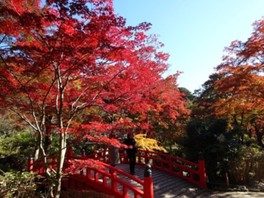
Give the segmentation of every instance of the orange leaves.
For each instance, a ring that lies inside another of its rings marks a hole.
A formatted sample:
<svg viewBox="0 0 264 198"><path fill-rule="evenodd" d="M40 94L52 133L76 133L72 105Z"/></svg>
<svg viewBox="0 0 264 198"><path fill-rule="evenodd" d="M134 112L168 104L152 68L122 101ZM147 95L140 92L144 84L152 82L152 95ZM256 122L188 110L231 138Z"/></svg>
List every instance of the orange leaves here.
<svg viewBox="0 0 264 198"><path fill-rule="evenodd" d="M255 23L255 30L251 36L246 42L238 41L234 41L227 49L227 54L224 56L223 61L217 68L217 72L209 77L211 78L204 85L205 90L201 94L198 103L200 109L195 113L201 118L207 118L211 116L215 116L226 119L231 130L238 127L240 128L242 133L250 134L253 140L255 139L259 145L263 147L262 138L263 140L263 128L264 124L263 120L264 110L264 78L263 73L264 65L264 50L263 46L264 40L264 19L263 19Z"/></svg>
<svg viewBox="0 0 264 198"><path fill-rule="evenodd" d="M255 23L255 30L249 39L245 42L239 41L235 41L231 43L230 47L228 47L228 54L223 59L223 63L218 66L216 76L217 76L211 84L208 90L210 93L208 100L207 107L211 110L211 114L214 114L218 116L228 118L231 123L236 123L246 128L250 128L257 124L255 121L260 116L264 114L264 78L263 74L264 64L263 60L264 56L264 50L263 46L264 40L264 34L263 30L264 26L264 19L263 19ZM205 91L204 94L206 96ZM258 126L260 126L258 122Z"/></svg>

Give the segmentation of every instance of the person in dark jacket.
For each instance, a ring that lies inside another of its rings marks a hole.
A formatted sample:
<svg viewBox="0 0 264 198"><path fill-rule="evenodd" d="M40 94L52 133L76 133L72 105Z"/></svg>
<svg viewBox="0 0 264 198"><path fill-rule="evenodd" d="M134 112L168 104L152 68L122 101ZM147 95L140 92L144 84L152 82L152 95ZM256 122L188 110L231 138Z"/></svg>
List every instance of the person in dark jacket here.
<svg viewBox="0 0 264 198"><path fill-rule="evenodd" d="M128 132L127 137L124 141L125 142L123 143L127 145L126 152L128 157L130 170L130 174L134 174L135 172L136 155L137 149L137 145L135 140L134 137L133 133L129 133Z"/></svg>

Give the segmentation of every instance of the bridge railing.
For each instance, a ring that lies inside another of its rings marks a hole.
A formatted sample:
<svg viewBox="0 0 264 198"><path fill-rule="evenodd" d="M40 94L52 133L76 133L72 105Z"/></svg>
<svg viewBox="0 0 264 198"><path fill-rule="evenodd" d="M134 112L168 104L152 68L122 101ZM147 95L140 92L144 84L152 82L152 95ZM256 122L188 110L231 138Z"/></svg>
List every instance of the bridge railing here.
<svg viewBox="0 0 264 198"><path fill-rule="evenodd" d="M72 171L63 178L62 185L64 189L69 189L81 191L84 191L92 189L112 195L118 198L126 198L130 197L137 198L154 198L153 185L153 181L151 176L148 171L142 180L137 178L121 170L111 166L105 163L100 163L99 167L93 166L86 166L79 168L77 167L74 172ZM65 169L73 163L85 164L93 158L97 159L104 156L107 158L107 152L100 152L90 156L68 156L68 159L65 164ZM42 161L33 162L33 159L30 159L28 165L29 171L34 171L40 174L45 174ZM50 170L52 169L56 170L56 166L57 166L55 157L48 160L48 166ZM131 181L133 181L133 185L127 182L125 178ZM105 153L106 155L99 155Z"/></svg>
<svg viewBox="0 0 264 198"><path fill-rule="evenodd" d="M107 194L114 195L114 197L128 197L143 198L148 196L144 196L144 181L134 177L127 173L123 171L110 166L104 163L103 168L87 167L78 172L74 174L69 175L69 178L64 181L63 186L68 189L80 190L84 191L85 190L93 189L102 191ZM136 187L127 182L123 179L124 177L128 178L138 185L138 187Z"/></svg>
<svg viewBox="0 0 264 198"><path fill-rule="evenodd" d="M142 164L146 163L151 164L152 168L163 171L176 176L205 189L206 189L206 176L205 163L203 159L199 159L198 163L195 163L184 159L179 157L173 156L165 153L146 151L147 150L142 151L142 150L138 152L138 164Z"/></svg>
<svg viewBox="0 0 264 198"><path fill-rule="evenodd" d="M165 153L148 151L146 150L138 150L136 158L136 164L143 165L150 164L153 168L170 174L176 176L205 189L207 188L206 183L206 174L205 163L203 159L199 159L197 163L192 162L182 158L173 156ZM96 155L96 159L107 163L109 160L107 149L100 149ZM120 153L120 163L128 163L128 159L126 154L122 150Z"/></svg>
<svg viewBox="0 0 264 198"><path fill-rule="evenodd" d="M85 165L86 160L93 159L105 162L101 168L91 167L85 167L80 169L64 178L63 182L63 186L70 189L80 190L84 190L92 188L103 191L116 197L152 198L154 197L152 176L148 174L141 180L121 170L115 168L105 163L109 162L109 157L106 149L99 150L91 156L67 156L69 161L71 160L76 161L80 161ZM191 162L179 157L175 157L168 154L157 152L153 152L145 150L139 150L137 153L136 163L140 165L144 165L148 164L152 166L152 168L157 169L186 180L194 184L203 188L206 188L206 176L204 160L200 159L197 163ZM43 174L44 170L41 165L41 162L29 162L29 170L35 170L35 171ZM56 158L50 158L47 166L51 169L56 169ZM127 156L125 152L121 150L120 155L120 163L128 163ZM136 187L125 181L124 177L128 178L138 185Z"/></svg>

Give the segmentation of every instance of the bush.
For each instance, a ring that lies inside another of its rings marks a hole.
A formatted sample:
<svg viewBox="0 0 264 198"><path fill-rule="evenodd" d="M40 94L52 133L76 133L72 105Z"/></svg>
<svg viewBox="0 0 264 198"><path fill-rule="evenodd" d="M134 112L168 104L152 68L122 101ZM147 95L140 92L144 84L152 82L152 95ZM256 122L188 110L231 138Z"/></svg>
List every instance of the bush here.
<svg viewBox="0 0 264 198"><path fill-rule="evenodd" d="M6 172L0 171L0 197L7 198L19 197L20 198L24 197L27 198L31 198L36 197L36 189L37 187L35 181L34 183L35 177L34 173L27 172Z"/></svg>
<svg viewBox="0 0 264 198"><path fill-rule="evenodd" d="M30 154L33 154L34 146L34 140L32 136L29 132L21 132L21 133L9 135L10 136L4 136L0 137L0 169L4 170L5 171L14 170L21 171L27 169L27 162Z"/></svg>
<svg viewBox="0 0 264 198"><path fill-rule="evenodd" d="M259 181L260 182L264 180L264 150L258 146L257 143L248 138L244 135L243 142L241 139L242 129L238 128L232 130L228 130L226 121L222 119L212 119L208 120L194 120L189 123L187 127L187 134L184 146L187 158L193 161L197 161L198 159L199 153L203 154L206 165L206 170L210 185L226 185L230 184L235 185L245 185L249 186Z"/></svg>
<svg viewBox="0 0 264 198"><path fill-rule="evenodd" d="M242 146L239 150L237 156L230 164L229 174L230 180L231 182L239 184L245 184L254 185L255 182L264 180L264 151L260 149L257 145L253 144L249 146Z"/></svg>

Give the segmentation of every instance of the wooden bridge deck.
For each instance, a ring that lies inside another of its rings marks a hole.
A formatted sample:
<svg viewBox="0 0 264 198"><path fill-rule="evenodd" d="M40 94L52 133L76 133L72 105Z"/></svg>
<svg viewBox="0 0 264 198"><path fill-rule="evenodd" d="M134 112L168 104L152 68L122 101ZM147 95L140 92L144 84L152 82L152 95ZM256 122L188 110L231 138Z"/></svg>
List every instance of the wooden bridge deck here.
<svg viewBox="0 0 264 198"><path fill-rule="evenodd" d="M208 197L215 198L264 198L264 192L218 192L207 190L202 189L191 184L180 179L163 172L156 170L152 170L152 174L154 183L154 197L157 198L204 198ZM144 167L142 166L136 165L135 176L143 180L144 174ZM120 164L116 166L126 172L129 172L129 164ZM132 185L132 181L127 181L130 182Z"/></svg>

